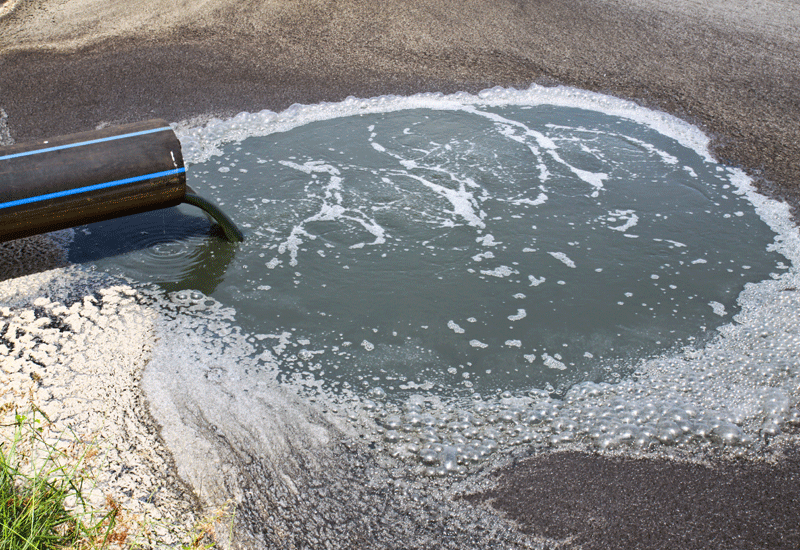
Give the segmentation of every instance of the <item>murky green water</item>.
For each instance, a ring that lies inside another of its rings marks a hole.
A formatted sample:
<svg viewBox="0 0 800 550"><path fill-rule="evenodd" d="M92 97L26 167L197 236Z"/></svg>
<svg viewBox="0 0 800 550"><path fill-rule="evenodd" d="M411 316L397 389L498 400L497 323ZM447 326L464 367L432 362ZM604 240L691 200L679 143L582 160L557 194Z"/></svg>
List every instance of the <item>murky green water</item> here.
<svg viewBox="0 0 800 550"><path fill-rule="evenodd" d="M195 288L236 309L236 321L257 346L276 355L286 378L310 376L332 387L380 387L389 392L411 392L424 388L447 394L538 388L561 390L580 380L616 380L630 372L638 359L702 341L737 312L736 299L746 283L768 278L783 257L766 249L775 237L733 185L730 172L656 131L631 121L583 109L542 105L445 109L414 109L312 122L294 129L223 146L222 154L188 168L190 186L215 202L245 230L246 242L233 246L210 234L208 221L189 206L89 226L77 232L70 258L173 291Z"/></svg>

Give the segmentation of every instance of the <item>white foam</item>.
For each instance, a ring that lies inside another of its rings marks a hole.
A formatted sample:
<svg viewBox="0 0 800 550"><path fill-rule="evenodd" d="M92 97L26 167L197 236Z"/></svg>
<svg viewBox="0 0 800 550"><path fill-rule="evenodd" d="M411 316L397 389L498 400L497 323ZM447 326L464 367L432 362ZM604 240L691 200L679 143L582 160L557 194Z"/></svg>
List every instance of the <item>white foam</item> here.
<svg viewBox="0 0 800 550"><path fill-rule="evenodd" d="M530 282L529 286L534 287L538 286L546 281L545 277L538 278L533 275L529 275L528 278Z"/></svg>
<svg viewBox="0 0 800 550"><path fill-rule="evenodd" d="M535 200L527 199L525 198L512 200L511 203L518 206L521 205L538 206L544 204L548 200L548 196L544 193L540 193Z"/></svg>
<svg viewBox="0 0 800 550"><path fill-rule="evenodd" d="M625 136L625 139L634 143L647 150L648 152L656 154L662 158L663 162L670 165L674 165L678 164L678 159L674 156L650 144L638 139L629 136ZM691 171L691 167L684 167L684 169L688 168Z"/></svg>
<svg viewBox="0 0 800 550"><path fill-rule="evenodd" d="M509 266L502 265L492 270L481 270L480 272L481 274L499 278L504 278L509 276L513 274L518 274L518 271L509 267Z"/></svg>
<svg viewBox="0 0 800 550"><path fill-rule="evenodd" d="M485 251L487 252L480 253L476 255L472 256L473 261L479 262L485 259L491 259L495 258L495 255L490 251Z"/></svg>
<svg viewBox="0 0 800 550"><path fill-rule="evenodd" d="M406 172L405 176L418 181L428 188L449 201L453 208L452 213L464 219L470 226L482 229L486 226L482 219L484 215L481 211L474 194L466 189L464 182L459 182L459 189L452 189L432 182L424 177Z"/></svg>
<svg viewBox="0 0 800 550"><path fill-rule="evenodd" d="M712 300L709 304L715 314L721 316L725 316L727 313L726 309L724 305L720 303Z"/></svg>
<svg viewBox="0 0 800 550"><path fill-rule="evenodd" d="M519 308L516 314L508 316L509 321L518 321L523 319L528 316L527 315L526 310L521 308Z"/></svg>
<svg viewBox="0 0 800 550"><path fill-rule="evenodd" d="M576 264L563 252L548 252L549 255L558 260L568 267L572 268L576 268Z"/></svg>
<svg viewBox="0 0 800 550"><path fill-rule="evenodd" d="M487 118L500 125L500 133L513 140L528 146L535 157L540 157L539 149L528 142L525 138L532 137L538 146L547 151L548 155L560 164L566 167L582 180L595 188L594 196L598 196L599 191L604 188L603 181L608 178L608 174L592 172L577 168L564 160L558 153L558 148L554 141L540 132L532 129L525 124L502 116L496 113L479 110L465 105L464 110L470 113ZM519 136L514 133L514 128L523 130L523 136Z"/></svg>
<svg viewBox="0 0 800 550"><path fill-rule="evenodd" d="M608 226L609 229L621 232L625 232L638 224L639 219L634 210L616 210L609 213L609 215L615 219L619 219L626 220L624 224L619 226Z"/></svg>
<svg viewBox="0 0 800 550"><path fill-rule="evenodd" d="M265 110L258 113L242 113L228 120L212 119L199 128L189 121L173 125L183 147L184 160L188 164L197 164L221 153L219 147L224 143L239 141L252 136L263 136L286 131L312 122L370 113L394 112L409 109L423 109L475 111L474 106L537 105L549 105L587 109L630 120L651 128L700 154L707 162L714 162L708 150L709 138L696 127L668 114L650 110L631 102L592 92L566 87L546 87L534 85L525 90L495 88L483 91L476 95L460 92L456 94L427 93L410 96L384 96L366 99L350 97L340 103L322 103L314 105L294 105L281 113ZM541 143L554 149L556 144L546 140Z"/></svg>
<svg viewBox="0 0 800 550"><path fill-rule="evenodd" d="M440 166L432 165L424 165L414 160L407 159L396 153L388 151L385 147L371 141L371 146L378 152L387 154L397 160L406 170L401 172L391 172L396 177L402 177L414 179L450 202L453 208L451 214L464 219L470 226L480 229L485 227L483 220L485 214L481 211L478 201L472 192L466 188L479 189L479 185L469 178L461 178L455 173ZM410 170L423 171L429 171L435 174L448 176L449 180L458 184L458 189L453 189L433 182L428 178L409 172ZM445 145L446 150L451 146Z"/></svg>
<svg viewBox="0 0 800 550"><path fill-rule="evenodd" d="M542 353L542 358L545 365L549 368L557 370L566 370L566 365L553 356L546 353Z"/></svg>
<svg viewBox="0 0 800 550"><path fill-rule="evenodd" d="M483 236L476 238L476 242L477 242L484 246L489 247L496 246L503 243L496 242L492 234L487 234Z"/></svg>
<svg viewBox="0 0 800 550"><path fill-rule="evenodd" d="M448 320L447 326L457 334L462 334L466 331L451 319L449 322Z"/></svg>
<svg viewBox="0 0 800 550"><path fill-rule="evenodd" d="M299 164L291 161L282 160L278 163L305 173L307 174L320 173L326 173L332 176L340 176L340 171L335 167L322 161L309 161L303 164ZM331 180L333 187L335 188L340 188L341 178L337 178Z"/></svg>
<svg viewBox="0 0 800 550"><path fill-rule="evenodd" d="M289 252L290 257L289 266L297 266L299 250L305 239L316 240L316 236L306 231L306 225L313 222L326 221L349 221L361 226L365 231L373 236L373 240L368 243L364 242L353 244L350 248L360 248L366 245L375 246L386 242L386 230L372 218L357 209L343 207L342 186L343 180L340 170L334 166L321 161L309 161L303 164L296 163L292 161L282 160L280 164L307 174L328 174L329 178L323 189L324 195L316 213L306 218L292 228L290 235L280 244L278 250L281 255Z"/></svg>

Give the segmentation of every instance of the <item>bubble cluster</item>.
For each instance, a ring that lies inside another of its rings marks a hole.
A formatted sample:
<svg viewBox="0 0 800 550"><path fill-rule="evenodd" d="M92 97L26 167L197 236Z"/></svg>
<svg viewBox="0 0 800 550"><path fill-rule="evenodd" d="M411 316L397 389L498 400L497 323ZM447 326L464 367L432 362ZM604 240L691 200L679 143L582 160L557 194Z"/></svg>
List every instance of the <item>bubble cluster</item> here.
<svg viewBox="0 0 800 550"><path fill-rule="evenodd" d="M719 336L702 349L687 348L681 353L640 362L636 374L616 384L585 382L574 385L561 396L538 388L522 394L506 391L487 398L475 393L470 400L444 401L432 394L416 394L400 405L376 398L384 393L377 387L363 406L377 424L373 435L390 455L406 460L428 475L464 473L496 452L525 447L533 450L569 446L593 451L668 452L675 448L690 453L717 449L739 455L761 451L769 444L787 440L800 426L800 330L796 312L800 310L800 295L791 284L795 277L787 275L748 287L742 298L746 305L736 322L723 328Z"/></svg>

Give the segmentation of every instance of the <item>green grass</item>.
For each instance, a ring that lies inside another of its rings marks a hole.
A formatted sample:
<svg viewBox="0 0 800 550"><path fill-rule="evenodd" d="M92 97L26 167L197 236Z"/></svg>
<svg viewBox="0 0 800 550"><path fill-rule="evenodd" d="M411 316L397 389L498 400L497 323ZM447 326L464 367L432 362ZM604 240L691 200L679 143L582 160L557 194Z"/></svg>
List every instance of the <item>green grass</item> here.
<svg viewBox="0 0 800 550"><path fill-rule="evenodd" d="M39 408L30 403L32 410L23 414L16 413L12 424L0 424L0 550L103 550L109 548L137 549L170 547L153 537L154 528L163 525L145 520L135 521L108 495L105 504L100 509L86 501L85 495L96 486L94 472L98 466L93 463L100 451L94 443L86 443L74 433L62 434L60 447L51 441L51 422ZM181 550L211 549L217 547L216 530L229 520L228 529L233 528L232 503L228 502L199 521L189 533L165 527L183 543L178 546ZM0 418L10 410L0 410Z"/></svg>
<svg viewBox="0 0 800 550"><path fill-rule="evenodd" d="M14 424L3 427L13 428L13 436L0 442L0 550L41 550L72 548L76 549L105 548L114 542L119 542L120 533L115 529L118 510L114 507L100 511L96 510L85 501L83 495L86 462L94 450L91 445L84 445L78 454L71 456L45 439L42 417L47 417L35 409L27 415L16 414Z"/></svg>

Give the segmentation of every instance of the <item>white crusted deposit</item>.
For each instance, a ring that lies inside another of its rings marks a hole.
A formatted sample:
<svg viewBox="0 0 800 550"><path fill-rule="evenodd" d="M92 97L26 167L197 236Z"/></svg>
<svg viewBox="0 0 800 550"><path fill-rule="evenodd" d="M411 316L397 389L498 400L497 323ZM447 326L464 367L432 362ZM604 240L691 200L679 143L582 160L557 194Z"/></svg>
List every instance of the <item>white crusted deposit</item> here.
<svg viewBox="0 0 800 550"><path fill-rule="evenodd" d="M95 449L87 456L96 484L83 494L99 509L106 509L109 498L119 505L122 515L117 520L133 527L130 533L139 532L136 526L149 526L155 539L165 544L175 543L190 530L195 519L195 502L171 472L171 456L161 444L148 415L138 381L152 349L154 312L141 304L136 290L68 267L0 282L0 442L13 438L16 414L38 418L45 441L70 454L77 445ZM43 244L49 236L13 242L15 247L24 249L26 244L34 244L37 250L57 248L57 243Z"/></svg>

